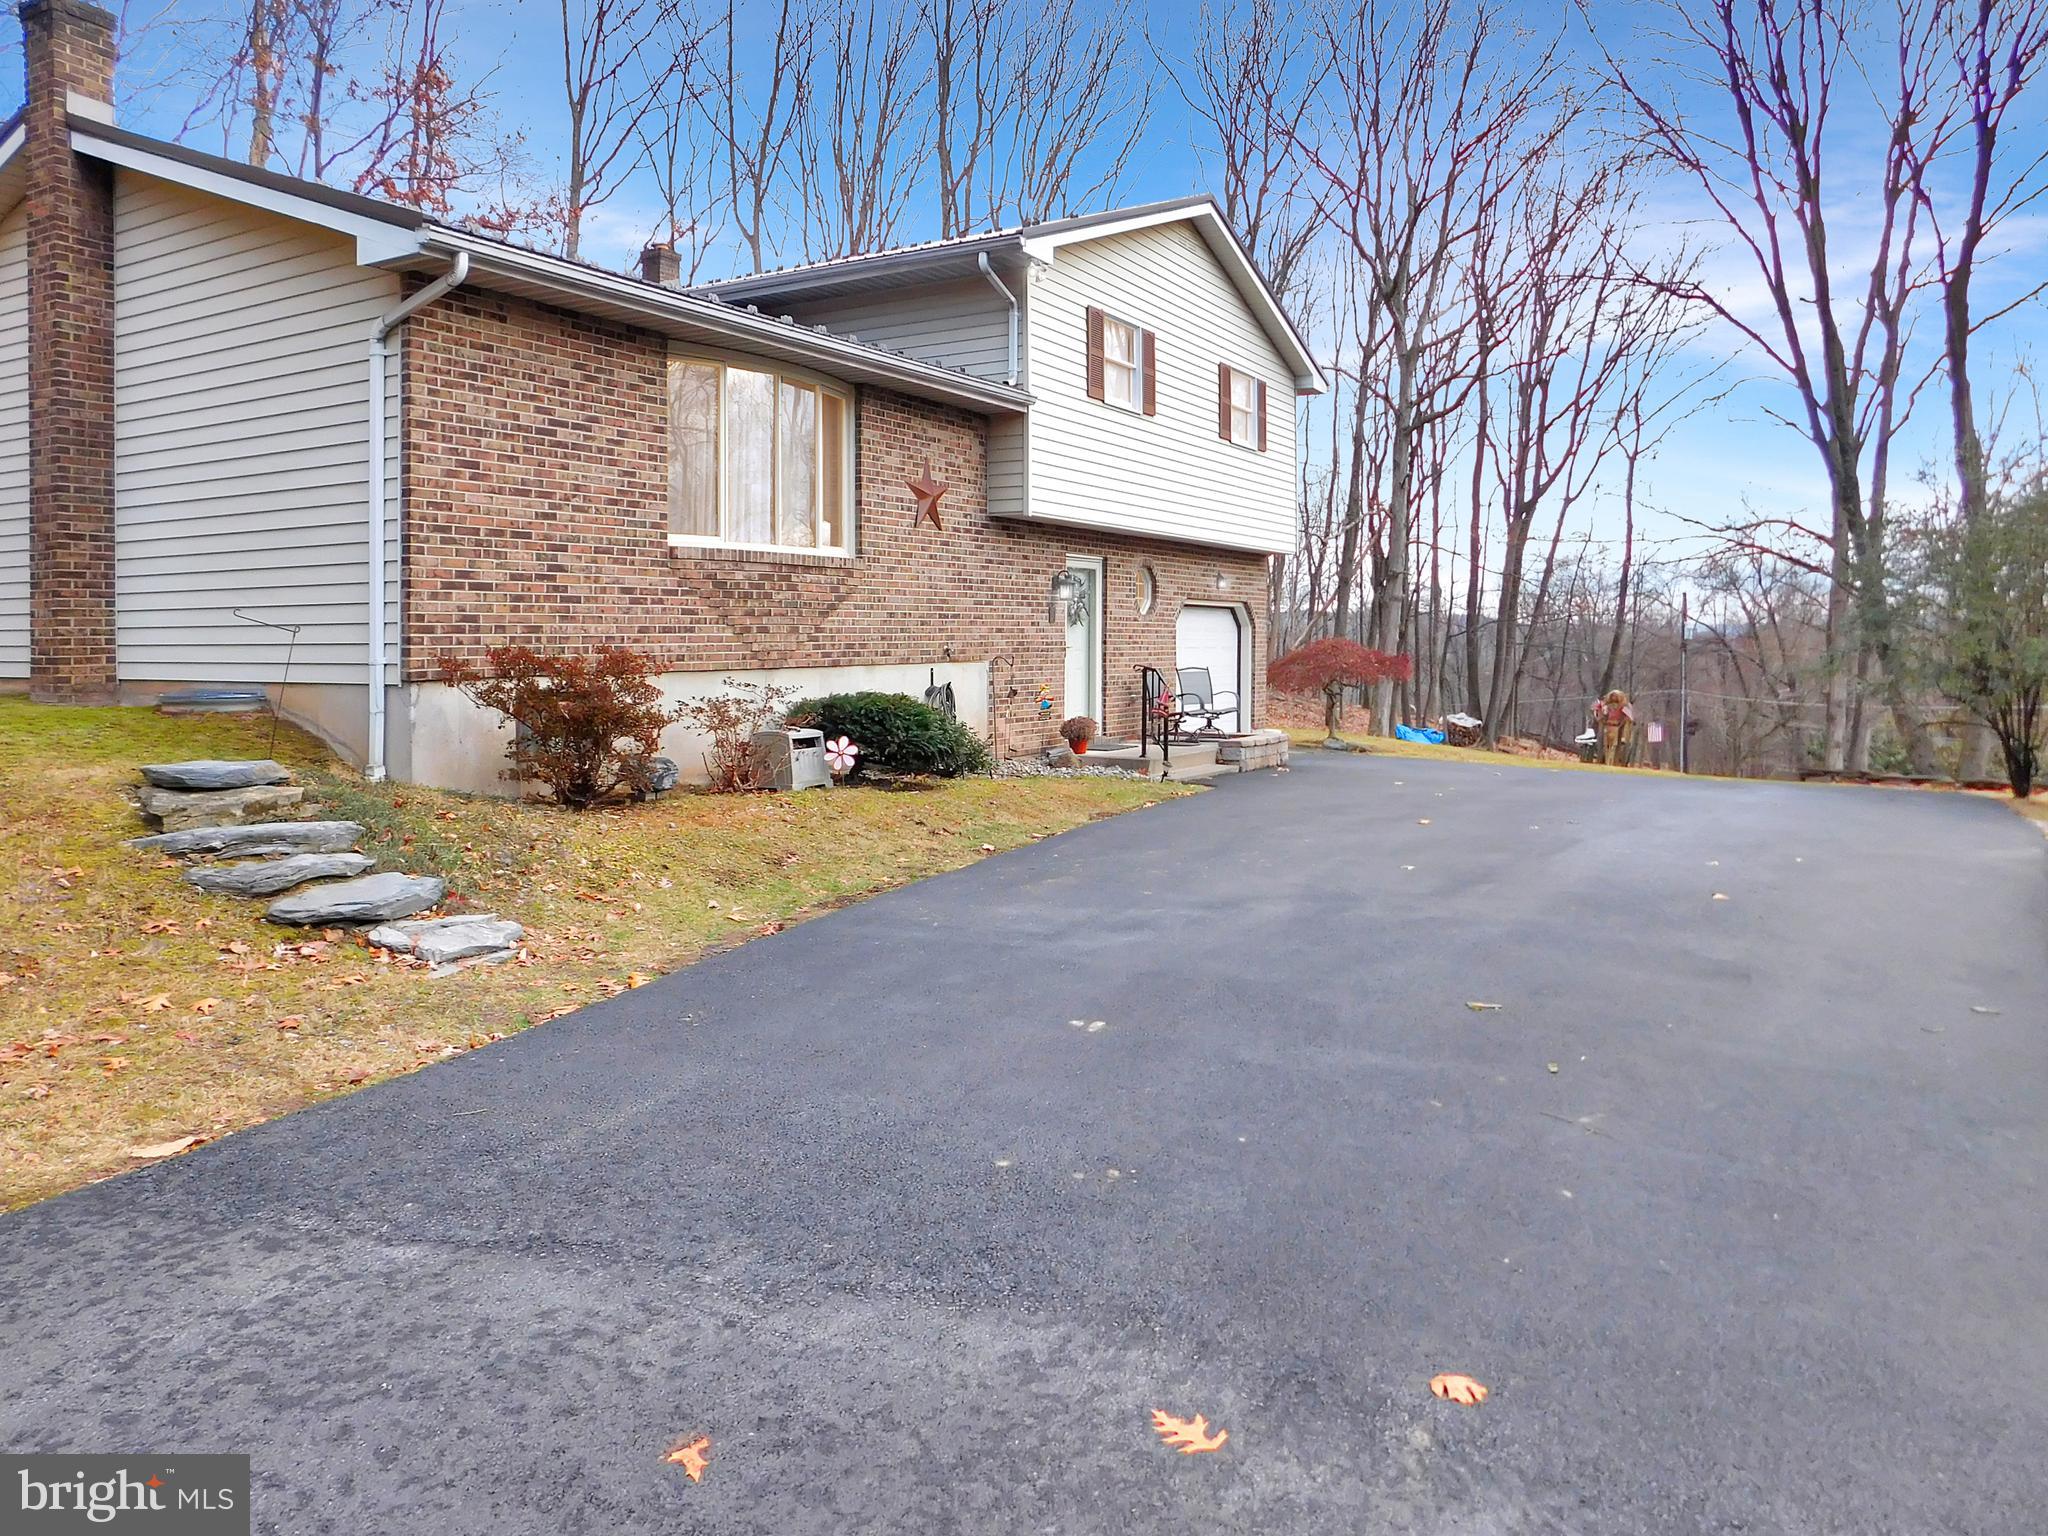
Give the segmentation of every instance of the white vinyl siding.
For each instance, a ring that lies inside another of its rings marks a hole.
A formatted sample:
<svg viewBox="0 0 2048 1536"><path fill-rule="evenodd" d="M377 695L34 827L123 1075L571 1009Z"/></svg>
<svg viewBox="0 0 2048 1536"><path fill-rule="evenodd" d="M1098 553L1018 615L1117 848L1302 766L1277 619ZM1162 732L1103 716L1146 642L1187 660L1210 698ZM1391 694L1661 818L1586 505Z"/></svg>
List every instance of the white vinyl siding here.
<svg viewBox="0 0 2048 1536"><path fill-rule="evenodd" d="M1265 552L1286 552L1293 544L1295 447L1292 374L1192 223L1175 223L1063 246L1050 266L1034 272L1029 303L1031 337L1028 516L1073 525ZM1156 416L1108 408L1087 396L1087 310L1090 305L1156 333ZM1218 435L1217 366L1224 361L1267 383L1268 452L1248 454Z"/></svg>
<svg viewBox="0 0 2048 1536"><path fill-rule="evenodd" d="M848 295L806 302L763 299L760 307L775 314L786 311L801 324L825 324L833 332L986 379L1005 381L1008 375L1009 307L984 278L976 278L908 287L880 293ZM1013 292L1019 291L1021 280L1012 274L1004 279Z"/></svg>
<svg viewBox="0 0 2048 1536"><path fill-rule="evenodd" d="M115 247L117 622L119 673L123 680L255 684L281 680L288 636L236 619L234 609L301 628L290 667L293 682L363 682L367 663L367 346L376 317L400 296L395 276L356 266L351 242L329 233L125 171L117 180ZM386 681L398 681L399 601L398 336L387 371L386 532Z"/></svg>
<svg viewBox="0 0 2048 1536"><path fill-rule="evenodd" d="M19 679L29 675L29 580L26 208L20 205L0 219L0 678Z"/></svg>

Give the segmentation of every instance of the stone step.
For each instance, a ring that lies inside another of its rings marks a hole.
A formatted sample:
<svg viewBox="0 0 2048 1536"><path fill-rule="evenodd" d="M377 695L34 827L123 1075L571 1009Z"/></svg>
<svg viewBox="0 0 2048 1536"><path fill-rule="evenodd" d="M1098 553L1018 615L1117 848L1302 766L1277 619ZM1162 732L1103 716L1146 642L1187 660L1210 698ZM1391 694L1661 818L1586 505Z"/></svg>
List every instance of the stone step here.
<svg viewBox="0 0 2048 1536"><path fill-rule="evenodd" d="M371 945L412 956L433 965L445 965L467 959L510 951L522 941L525 931L522 924L497 918L494 913L478 913L386 924L372 929L364 936Z"/></svg>
<svg viewBox="0 0 2048 1536"><path fill-rule="evenodd" d="M273 859L227 865L203 865L186 869L184 878L194 886L209 893L251 898L273 896L313 881L356 877L374 870L377 860L366 855L352 852L298 853Z"/></svg>
<svg viewBox="0 0 2048 1536"><path fill-rule="evenodd" d="M384 872L343 881L310 886L279 898L264 913L269 921L293 926L358 925L408 917L437 905L445 897L446 883L440 877Z"/></svg>
<svg viewBox="0 0 2048 1536"><path fill-rule="evenodd" d="M184 791L145 786L136 795L142 814L162 831L171 832L220 826L231 826L276 819L280 813L292 811L304 799L305 789L296 786L268 784L210 791Z"/></svg>
<svg viewBox="0 0 2048 1536"><path fill-rule="evenodd" d="M159 789L192 792L229 790L289 783L292 777L291 772L275 761L266 760L192 760L175 763L144 765L141 772L146 782Z"/></svg>
<svg viewBox="0 0 2048 1536"><path fill-rule="evenodd" d="M302 821L202 827L150 835L129 840L129 846L176 855L203 854L226 854L246 858L312 852L341 852L351 850L364 833L363 825L349 821Z"/></svg>

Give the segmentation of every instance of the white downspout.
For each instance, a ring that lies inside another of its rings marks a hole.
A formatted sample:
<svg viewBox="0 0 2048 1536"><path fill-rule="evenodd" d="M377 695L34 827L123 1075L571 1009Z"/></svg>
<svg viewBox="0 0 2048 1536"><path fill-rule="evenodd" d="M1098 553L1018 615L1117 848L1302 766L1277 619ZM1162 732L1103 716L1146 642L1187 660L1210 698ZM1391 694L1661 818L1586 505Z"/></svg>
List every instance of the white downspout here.
<svg viewBox="0 0 2048 1536"><path fill-rule="evenodd" d="M468 252L457 252L447 272L386 312L377 322L370 343L368 363L368 660L368 734L364 777L373 783L386 777L385 634L385 543L386 373L389 337L413 312L437 300L467 279L470 262Z"/></svg>
<svg viewBox="0 0 2048 1536"><path fill-rule="evenodd" d="M995 272L986 252L977 253L977 266L987 280L1008 304L1008 373L1006 382L1012 386L1017 385L1019 372L1019 308L1016 298Z"/></svg>

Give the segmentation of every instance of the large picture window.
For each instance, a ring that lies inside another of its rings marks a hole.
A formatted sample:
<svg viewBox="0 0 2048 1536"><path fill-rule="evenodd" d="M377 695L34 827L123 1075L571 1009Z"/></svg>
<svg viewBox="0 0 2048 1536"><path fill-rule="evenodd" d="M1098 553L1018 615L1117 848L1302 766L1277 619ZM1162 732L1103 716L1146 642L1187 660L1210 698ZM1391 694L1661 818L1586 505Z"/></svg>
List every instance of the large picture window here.
<svg viewBox="0 0 2048 1536"><path fill-rule="evenodd" d="M850 399L844 392L815 380L712 359L675 358L669 364L670 442L670 532L675 541L851 554Z"/></svg>

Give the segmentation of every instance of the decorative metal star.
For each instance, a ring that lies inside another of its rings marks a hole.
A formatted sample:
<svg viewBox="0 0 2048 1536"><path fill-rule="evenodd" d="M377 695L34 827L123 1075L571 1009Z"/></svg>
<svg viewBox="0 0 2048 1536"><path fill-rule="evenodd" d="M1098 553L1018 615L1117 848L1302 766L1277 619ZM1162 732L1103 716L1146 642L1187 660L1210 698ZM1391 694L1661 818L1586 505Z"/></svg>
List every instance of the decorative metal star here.
<svg viewBox="0 0 2048 1536"><path fill-rule="evenodd" d="M927 460L923 473L919 478L908 481L907 486L915 498L916 508L913 518L913 528L928 516L934 528L943 531L939 508L940 501L950 488L933 478L930 464Z"/></svg>

